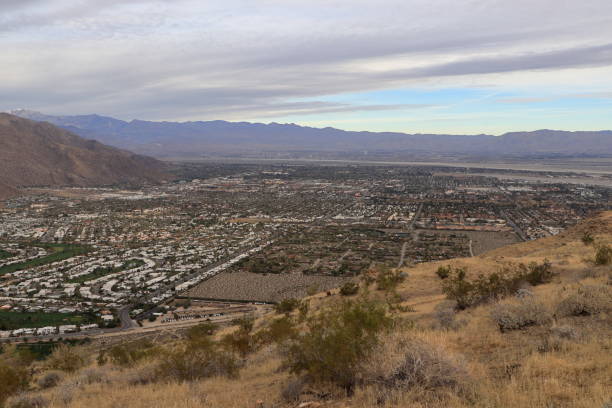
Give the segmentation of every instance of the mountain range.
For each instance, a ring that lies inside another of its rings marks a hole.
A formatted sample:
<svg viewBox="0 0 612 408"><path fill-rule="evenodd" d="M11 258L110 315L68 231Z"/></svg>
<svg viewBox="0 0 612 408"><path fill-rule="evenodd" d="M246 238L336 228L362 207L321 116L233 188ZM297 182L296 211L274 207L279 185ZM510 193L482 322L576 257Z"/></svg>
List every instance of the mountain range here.
<svg viewBox="0 0 612 408"><path fill-rule="evenodd" d="M484 135L411 134L388 132L368 132L346 131L329 127L323 128L304 127L293 124L234 122L221 121L161 122L137 120L127 121L98 115L54 116L22 109L10 113L32 120L49 122L86 138L98 140L103 143L160 158L177 157L191 158L219 155L252 155L289 153L298 156L321 154L327 156L412 157L457 156L485 157L522 156L528 157L549 156L612 156L612 131L580 131L574 132L551 130L506 133L500 136Z"/></svg>
<svg viewBox="0 0 612 408"><path fill-rule="evenodd" d="M16 195L18 187L45 186L92 186L128 183L158 182L170 178L165 172L165 164L155 159L105 145L95 140L87 140L49 123L33 121L4 113L0 113L0 199Z"/></svg>

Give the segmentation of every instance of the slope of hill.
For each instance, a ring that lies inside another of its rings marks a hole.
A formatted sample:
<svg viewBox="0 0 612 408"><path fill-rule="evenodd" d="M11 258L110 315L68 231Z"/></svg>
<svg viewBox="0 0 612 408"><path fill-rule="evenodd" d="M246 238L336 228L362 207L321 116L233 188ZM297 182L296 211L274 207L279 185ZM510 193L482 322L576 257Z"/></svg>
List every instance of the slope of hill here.
<svg viewBox="0 0 612 408"><path fill-rule="evenodd" d="M39 186L85 186L106 185L120 183L157 182L166 179L164 164L154 159L104 145L94 140L86 140L48 123L37 122L6 114L0 114L0 193L6 197L15 193L15 187Z"/></svg>
<svg viewBox="0 0 612 408"><path fill-rule="evenodd" d="M67 116L52 116L25 110L16 110L14 114L34 120L49 122L87 138L92 138L107 144L158 157L197 157L213 154L245 154L290 152L296 154L306 154L310 152L325 153L341 156L349 154L362 155L366 150L368 154L417 155L421 157L433 157L437 155L493 156L523 156L556 155L572 156L589 155L601 156L612 155L612 131L584 132L570 132L549 130L509 133L500 136L480 135L411 134L387 132L380 133L347 131L331 128L312 128L291 124L212 121L182 122L156 122L137 120L128 122L97 115Z"/></svg>
<svg viewBox="0 0 612 408"><path fill-rule="evenodd" d="M58 352L49 363L35 363L39 384L10 403L39 401L57 407L151 407L333 407L471 407L494 408L605 407L609 405L612 374L612 258L612 212L606 212L555 237L503 247L477 257L422 264L402 269L408 274L403 282L374 276L370 285L362 278L358 294L346 297L337 292L306 297L297 311L263 317L252 325L243 323L210 336L210 327L197 327L186 334L186 338L154 344L140 342L105 351L94 363L94 357L99 355L95 348ZM480 274L499 288L498 279L489 279L496 273L521 270L520 264L546 265L550 261L547 278L498 294L460 311L443 288L455 281L453 275L442 280L436 272L440 266L451 265L451 269L463 268L467 276L460 282L470 283ZM45 385L50 366L63 367L55 363L90 354L88 366L74 373L60 374L59 384ZM394 324L379 326L381 308L386 308ZM599 248L607 248L607 262L594 263ZM376 337L366 333L379 327ZM11 359L10 349L0 358ZM587 235L595 241L583 240Z"/></svg>

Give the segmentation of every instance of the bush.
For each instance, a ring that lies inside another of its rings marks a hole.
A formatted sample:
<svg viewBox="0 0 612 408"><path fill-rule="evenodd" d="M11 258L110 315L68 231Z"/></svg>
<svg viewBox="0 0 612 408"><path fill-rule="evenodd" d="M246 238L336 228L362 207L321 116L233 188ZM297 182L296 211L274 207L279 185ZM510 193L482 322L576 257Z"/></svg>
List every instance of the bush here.
<svg viewBox="0 0 612 408"><path fill-rule="evenodd" d="M446 279L450 274L452 270L451 266L449 265L447 266L440 266L436 271L437 276L441 279Z"/></svg>
<svg viewBox="0 0 612 408"><path fill-rule="evenodd" d="M191 340L205 336L209 336L214 334L218 327L215 323L209 322L204 322L191 327L187 330L186 337Z"/></svg>
<svg viewBox="0 0 612 408"><path fill-rule="evenodd" d="M594 238L591 233L587 231L586 233L585 231L581 239L581 240L584 244L585 245L590 245L594 243Z"/></svg>
<svg viewBox="0 0 612 408"><path fill-rule="evenodd" d="M452 301L443 301L437 305L434 309L434 316L440 328L450 330L455 330L459 328L465 322L456 320L457 311L456 310L457 306L456 302Z"/></svg>
<svg viewBox="0 0 612 408"><path fill-rule="evenodd" d="M300 306L300 302L298 299L292 298L288 298L290 299L284 299L274 306L276 312L280 314L283 313L287 314L290 313Z"/></svg>
<svg viewBox="0 0 612 408"><path fill-rule="evenodd" d="M59 384L62 378L61 373L53 371L48 372L38 379L37 383L40 388L45 389L54 387Z"/></svg>
<svg viewBox="0 0 612 408"><path fill-rule="evenodd" d="M359 285L353 282L346 282L340 289L340 294L343 296L351 296L357 294L359 290Z"/></svg>
<svg viewBox="0 0 612 408"><path fill-rule="evenodd" d="M289 368L291 372L297 374L306 373L312 381L333 383L344 388L348 393L352 392L358 368L363 361L370 353L377 344L380 333L392 324L392 320L387 314L386 308L380 303L363 300L358 302L345 301L334 307L327 308L315 315L309 316L306 323L307 329L287 344L284 351L285 359L285 366Z"/></svg>
<svg viewBox="0 0 612 408"><path fill-rule="evenodd" d="M164 378L181 382L190 381L216 376L235 377L238 372L239 364L232 354L219 349L218 345L208 338L204 338L199 340L197 344L189 343L175 349L164 352L161 357L156 373L158 378Z"/></svg>
<svg viewBox="0 0 612 408"><path fill-rule="evenodd" d="M597 249L595 257L595 264L598 265L609 265L612 261L612 248L608 245L602 245L597 248Z"/></svg>
<svg viewBox="0 0 612 408"><path fill-rule="evenodd" d="M383 389L408 391L414 388L425 390L434 390L441 387L458 388L469 376L462 359L451 354L439 346L433 345L421 339L408 336L400 332L394 332L385 337L362 365L362 377L365 385L375 385Z"/></svg>
<svg viewBox="0 0 612 408"><path fill-rule="evenodd" d="M386 267L382 267L379 271L376 280L378 290L389 291L393 291L398 285L404 281L406 276L404 272L394 271Z"/></svg>
<svg viewBox="0 0 612 408"><path fill-rule="evenodd" d="M123 374L122 381L131 386L144 385L148 384L153 383L158 379L158 373L156 367L147 365L143 366L139 366L131 369Z"/></svg>
<svg viewBox="0 0 612 408"><path fill-rule="evenodd" d="M30 378L29 374L25 369L18 367L12 367L1 362L0 363L0 407L9 396L16 394L27 389Z"/></svg>
<svg viewBox="0 0 612 408"><path fill-rule="evenodd" d="M284 386L281 392L282 399L288 402L294 402L298 401L305 386L306 385L304 379L300 377L289 380Z"/></svg>
<svg viewBox="0 0 612 408"><path fill-rule="evenodd" d="M116 346L110 348L106 353L106 355L113 364L122 367L132 367L139 361L157 354L157 350L149 340L140 340Z"/></svg>
<svg viewBox="0 0 612 408"><path fill-rule="evenodd" d="M254 323L253 319L249 318L243 318L236 321L239 327L238 330L230 334L225 335L221 340L221 345L228 351L237 353L243 357L256 350L258 345L256 337L251 335Z"/></svg>
<svg viewBox="0 0 612 408"><path fill-rule="evenodd" d="M497 324L501 332L515 330L519 330L527 327L545 324L551 321L551 315L544 305L528 298L522 299L516 303L499 304L494 307L491 313L492 318Z"/></svg>
<svg viewBox="0 0 612 408"><path fill-rule="evenodd" d="M523 275L525 280L529 283L534 286L550 282L555 275L555 274L552 270L552 265L546 258L541 265L534 262L530 263L526 268L522 264L521 266L522 270L521 274Z"/></svg>
<svg viewBox="0 0 612 408"><path fill-rule="evenodd" d="M608 313L612 311L612 287L601 285L591 285L587 286L580 286L571 294L562 300L557 307L556 314L560 316L584 316L595 315L601 313Z"/></svg>
<svg viewBox="0 0 612 408"><path fill-rule="evenodd" d="M63 344L56 347L47 360L47 366L52 369L68 372L74 372L86 365L85 357L81 351L73 347Z"/></svg>
<svg viewBox="0 0 612 408"><path fill-rule="evenodd" d="M43 408L48 406L49 404L48 400L43 397L39 395L21 394L16 396L9 399L5 404L6 408Z"/></svg>
<svg viewBox="0 0 612 408"><path fill-rule="evenodd" d="M87 385L99 383L108 382L107 374L99 368L91 367L80 371L78 377L74 380L79 384Z"/></svg>
<svg viewBox="0 0 612 408"><path fill-rule="evenodd" d="M279 344L295 336L297 333L294 323L289 317L285 316L278 319L274 319L267 328L264 329L257 333L257 339L260 343L265 344L277 343Z"/></svg>
<svg viewBox="0 0 612 408"><path fill-rule="evenodd" d="M506 270L494 273L487 276L479 275L476 279L471 281L466 278L466 273L465 269L457 269L443 282L443 290L449 299L456 300L458 309L463 309L513 293L518 289L522 281L521 277Z"/></svg>

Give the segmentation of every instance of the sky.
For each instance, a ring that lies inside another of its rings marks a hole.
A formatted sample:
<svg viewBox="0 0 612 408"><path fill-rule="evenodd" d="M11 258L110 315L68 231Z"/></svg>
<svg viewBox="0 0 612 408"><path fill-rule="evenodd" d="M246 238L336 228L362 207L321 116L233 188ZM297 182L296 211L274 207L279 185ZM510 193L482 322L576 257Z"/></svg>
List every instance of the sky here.
<svg viewBox="0 0 612 408"><path fill-rule="evenodd" d="M0 0L0 111L24 108L57 115L100 114L127 120L217 120L291 123L319 127L330 126L350 130L397 131L410 133L501 134L505 132L540 129L587 130L612 129L612 0L153 0Z"/></svg>

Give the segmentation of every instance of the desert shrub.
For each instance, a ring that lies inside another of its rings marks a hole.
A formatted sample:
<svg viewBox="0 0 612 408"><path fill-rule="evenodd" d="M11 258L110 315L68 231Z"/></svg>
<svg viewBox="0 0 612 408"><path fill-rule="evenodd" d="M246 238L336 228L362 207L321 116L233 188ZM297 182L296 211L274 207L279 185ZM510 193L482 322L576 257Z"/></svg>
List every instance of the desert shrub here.
<svg viewBox="0 0 612 408"><path fill-rule="evenodd" d="M221 340L221 346L226 350L230 352L237 353L243 357L256 350L258 346L258 339L251 334L253 329L254 322L252 318L237 319L238 328L235 332L225 335Z"/></svg>
<svg viewBox="0 0 612 408"><path fill-rule="evenodd" d="M182 382L217 376L235 377L238 374L239 364L233 354L220 349L216 343L206 337L198 341L197 344L191 343L187 343L171 350L167 350L161 355L159 364L156 371L157 377Z"/></svg>
<svg viewBox="0 0 612 408"><path fill-rule="evenodd" d="M440 266L436 271L436 275L441 279L446 279L450 274L452 270L452 268L449 264L448 266Z"/></svg>
<svg viewBox="0 0 612 408"><path fill-rule="evenodd" d="M70 404L74 398L74 397L78 390L78 386L74 382L71 382L60 385L56 390L55 393L55 398L61 402L65 405Z"/></svg>
<svg viewBox="0 0 612 408"><path fill-rule="evenodd" d="M0 361L0 407L9 396L16 394L27 389L30 378L29 372L23 368L10 366Z"/></svg>
<svg viewBox="0 0 612 408"><path fill-rule="evenodd" d="M555 326L550 329L550 334L555 337L562 339L575 340L579 338L579 334L575 328L571 326Z"/></svg>
<svg viewBox="0 0 612 408"><path fill-rule="evenodd" d="M405 273L397 270L393 270L387 267L381 267L378 272L376 279L377 287L378 290L389 291L393 291L398 285L404 281L406 277Z"/></svg>
<svg viewBox="0 0 612 408"><path fill-rule="evenodd" d="M461 268L451 271L449 277L444 280L442 284L443 290L449 299L456 301L458 309L464 309L485 302L501 298L513 293L517 293L521 286L526 282L536 285L549 282L555 274L551 269L551 264L546 260L541 264L533 263L528 266L521 265L515 269L505 269L486 275L480 274L474 279L468 279L466 270Z"/></svg>
<svg viewBox="0 0 612 408"><path fill-rule="evenodd" d="M592 234L590 232L586 231L581 238L581 240L584 244L585 245L590 245L594 243L594 238Z"/></svg>
<svg viewBox="0 0 612 408"><path fill-rule="evenodd" d="M594 315L605 312L608 313L612 310L612 287L601 285L588 285L586 286L581 286L576 289L568 296L563 299L557 307L556 314L560 316L583 316Z"/></svg>
<svg viewBox="0 0 612 408"><path fill-rule="evenodd" d="M293 378L288 381L284 386L281 392L282 399L288 402L294 402L298 401L306 384L305 380L301 377L296 377L298 378Z"/></svg>
<svg viewBox="0 0 612 408"><path fill-rule="evenodd" d="M95 367L91 367L82 370L79 372L77 377L75 378L75 382L79 384L86 385L100 383L108 382L108 379L106 373L100 369Z"/></svg>
<svg viewBox="0 0 612 408"><path fill-rule="evenodd" d="M57 346L47 360L47 366L52 369L68 372L73 372L85 366L87 362L81 350L64 344Z"/></svg>
<svg viewBox="0 0 612 408"><path fill-rule="evenodd" d="M455 301L447 301L440 302L434 309L434 316L437 322L437 326L443 329L451 330L455 330L459 328L463 323L463 321L457 320L457 305Z"/></svg>
<svg viewBox="0 0 612 408"><path fill-rule="evenodd" d="M158 372L156 368L152 366L146 365L142 366L142 365L131 369L125 372L122 377L122 381L131 386L144 385L156 382L158 378Z"/></svg>
<svg viewBox="0 0 612 408"><path fill-rule="evenodd" d="M380 333L392 324L392 319L388 316L386 308L383 304L366 300L361 300L357 302L345 301L333 307L328 308L315 315L310 316L306 322L306 329L285 346L284 354L285 358L284 364L292 373L299 374L305 373L312 381L332 383L340 386L350 393L354 385L358 367L377 344Z"/></svg>
<svg viewBox="0 0 612 408"><path fill-rule="evenodd" d="M523 265L520 266L522 270L518 273L523 276L524 280L534 286L550 282L555 275L555 274L552 270L552 264L546 259L540 264L533 262L526 267Z"/></svg>
<svg viewBox="0 0 612 408"><path fill-rule="evenodd" d="M205 322L196 325L189 328L186 333L186 337L191 340L205 336L209 336L214 334L218 327L215 323L209 322Z"/></svg>
<svg viewBox="0 0 612 408"><path fill-rule="evenodd" d="M496 305L491 312L491 316L498 326L501 332L515 330L519 330L527 327L545 324L551 321L551 314L544 305L529 298L518 300L518 303L506 303Z"/></svg>
<svg viewBox="0 0 612 408"><path fill-rule="evenodd" d="M260 330L257 334L257 341L263 344L279 343L279 344L295 336L297 332L293 321L289 317L285 316L279 319L275 319L264 329Z"/></svg>
<svg viewBox="0 0 612 408"><path fill-rule="evenodd" d="M133 342L119 345L112 347L106 351L107 358L115 365L122 367L129 367L133 366L139 361L157 354L157 350L149 340L140 340Z"/></svg>
<svg viewBox="0 0 612 408"><path fill-rule="evenodd" d="M442 387L453 388L459 388L469 376L464 362L461 358L450 353L440 346L432 344L421 339L396 331L385 336L367 359L363 361L361 368L361 377L365 385L373 385L383 389L409 391L415 388L422 390L435 390Z"/></svg>
<svg viewBox="0 0 612 408"><path fill-rule="evenodd" d="M40 395L34 395L25 393L14 396L7 400L6 405L5 403L6 408L43 408L49 406L49 401Z"/></svg>
<svg viewBox="0 0 612 408"><path fill-rule="evenodd" d="M292 298L288 298L290 299L284 299L274 306L276 312L280 314L284 313L285 314L291 313L293 311L300 306L300 302L298 299Z"/></svg>
<svg viewBox="0 0 612 408"><path fill-rule="evenodd" d="M597 249L595 256L595 264L598 265L608 265L612 263L612 248L608 245L600 245Z"/></svg>
<svg viewBox="0 0 612 408"><path fill-rule="evenodd" d="M351 296L357 294L359 290L359 285L353 282L346 282L340 289L340 294L343 296Z"/></svg>
<svg viewBox="0 0 612 408"><path fill-rule="evenodd" d="M61 373L56 371L51 371L46 373L38 379L37 383L40 388L45 389L54 387L59 384L62 378Z"/></svg>

